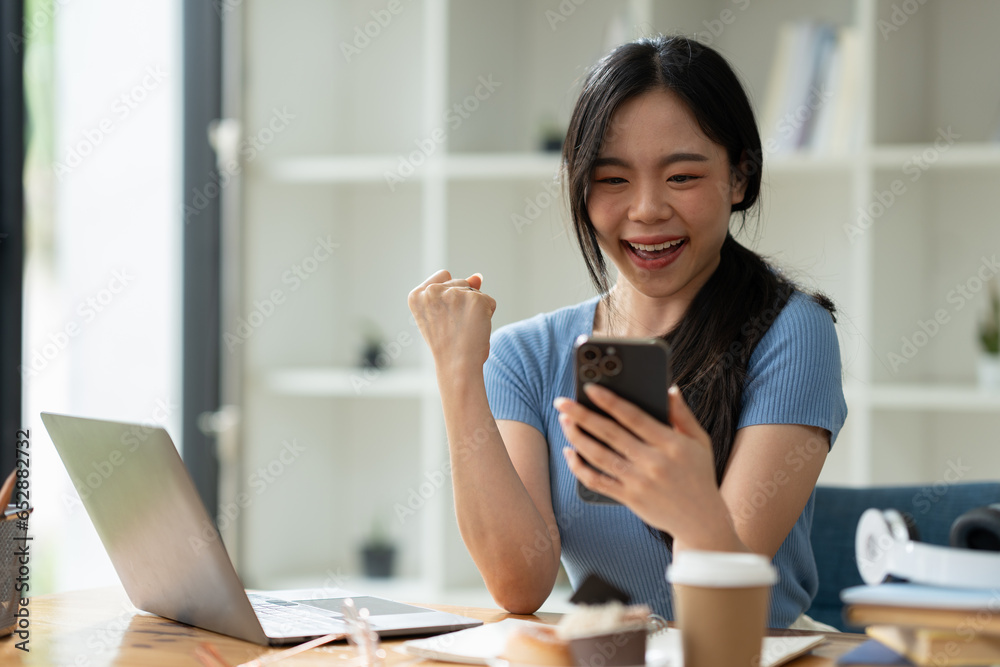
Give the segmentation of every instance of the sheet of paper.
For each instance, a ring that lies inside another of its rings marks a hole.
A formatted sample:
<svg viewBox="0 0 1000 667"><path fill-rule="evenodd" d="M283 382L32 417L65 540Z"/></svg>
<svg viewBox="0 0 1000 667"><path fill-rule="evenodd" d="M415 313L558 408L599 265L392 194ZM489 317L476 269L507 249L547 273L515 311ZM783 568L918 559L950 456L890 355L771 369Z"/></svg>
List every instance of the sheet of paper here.
<svg viewBox="0 0 1000 667"><path fill-rule="evenodd" d="M469 664L488 665L495 661L502 652L509 634L520 625L531 624L535 622L518 619L506 619L497 623L491 623L478 627L437 636L404 642L400 648L406 653L416 657ZM776 667L809 650L823 641L822 634L796 637L765 637L761 667ZM681 667L681 649L680 630L669 629L650 638L647 644L646 667Z"/></svg>

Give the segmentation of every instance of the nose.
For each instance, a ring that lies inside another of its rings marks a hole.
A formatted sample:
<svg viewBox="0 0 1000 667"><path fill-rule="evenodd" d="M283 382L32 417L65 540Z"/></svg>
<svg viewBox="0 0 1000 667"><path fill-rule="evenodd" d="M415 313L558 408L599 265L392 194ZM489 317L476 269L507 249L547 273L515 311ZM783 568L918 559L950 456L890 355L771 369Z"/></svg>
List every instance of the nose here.
<svg viewBox="0 0 1000 667"><path fill-rule="evenodd" d="M633 190L634 194L629 207L629 220L646 224L654 224L667 219L672 216L673 211L670 205L666 185L651 179L641 179Z"/></svg>

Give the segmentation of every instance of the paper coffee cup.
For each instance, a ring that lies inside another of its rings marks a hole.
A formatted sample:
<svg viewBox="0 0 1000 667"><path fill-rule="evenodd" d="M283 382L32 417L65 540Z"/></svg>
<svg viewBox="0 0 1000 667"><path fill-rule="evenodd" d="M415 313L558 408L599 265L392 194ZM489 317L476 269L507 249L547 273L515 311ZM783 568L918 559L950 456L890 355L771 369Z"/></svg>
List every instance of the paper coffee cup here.
<svg viewBox="0 0 1000 667"><path fill-rule="evenodd" d="M758 667L769 606L770 588L777 580L776 571L767 558L758 554L685 550L674 554L672 563L667 569L667 579L673 585L675 620L681 631L685 667L717 667L723 665L735 667Z"/></svg>

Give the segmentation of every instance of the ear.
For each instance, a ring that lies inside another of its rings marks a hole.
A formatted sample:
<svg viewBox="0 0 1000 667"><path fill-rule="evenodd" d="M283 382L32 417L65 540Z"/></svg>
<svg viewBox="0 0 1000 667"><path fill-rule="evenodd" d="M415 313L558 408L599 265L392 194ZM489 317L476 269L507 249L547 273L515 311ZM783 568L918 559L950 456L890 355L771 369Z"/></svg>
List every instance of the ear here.
<svg viewBox="0 0 1000 667"><path fill-rule="evenodd" d="M740 163L731 167L731 205L736 205L743 201L745 194L748 181L748 175L750 167L749 161L745 151L741 156Z"/></svg>

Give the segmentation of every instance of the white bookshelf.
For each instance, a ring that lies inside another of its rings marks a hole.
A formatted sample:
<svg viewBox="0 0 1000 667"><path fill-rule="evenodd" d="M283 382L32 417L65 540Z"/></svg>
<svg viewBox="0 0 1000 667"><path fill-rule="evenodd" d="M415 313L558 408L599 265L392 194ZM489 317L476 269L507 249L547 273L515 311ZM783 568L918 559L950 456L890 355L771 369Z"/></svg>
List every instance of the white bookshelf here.
<svg viewBox="0 0 1000 667"><path fill-rule="evenodd" d="M325 398L421 398L428 395L436 397L436 380L433 374L423 369L373 368L369 367L333 368L306 367L297 369L286 369L273 371L265 375L265 390L277 395Z"/></svg>
<svg viewBox="0 0 1000 667"><path fill-rule="evenodd" d="M241 516L241 571L251 585L320 576L329 569L356 575L354 550L376 515L382 515L400 546L399 577L434 590L468 590L482 585L458 535L446 483L401 523L392 510L445 465L446 445L431 360L405 305L408 291L437 268L449 268L455 276L484 273L484 289L498 300L495 327L584 299L593 294L560 203L543 196L558 168L558 154L536 150L544 124L566 125L583 72L607 49L613 35L662 32L702 33L728 9L736 17L711 43L734 62L758 103L764 95L781 21L811 18L857 29L861 45L857 103L860 147L842 155L791 154L766 156L759 250L836 301L850 416L821 479L829 484L934 483L954 456L975 462L976 477L997 477L1000 398L975 390L973 328L977 302L955 311L946 299L950 286L974 273L980 255L1000 251L1000 229L992 198L1000 177L1000 146L990 142L1000 105L1000 85L992 66L1000 60L1000 5L982 0L954 3L929 0L886 40L877 26L892 13L892 0L775 0L742 6L725 0L624 0L583 3L553 28L545 12L561 12L558 0L412 0L348 64L340 49L385 3L311 0L277 3L254 0L237 6L244 24L243 127L248 134L265 125L273 109L286 107L297 116L244 170L244 314L273 289L283 289L286 301L244 344L243 478L272 459L285 436L308 443L308 451ZM407 339L393 363L358 391L362 321L372 320L390 340ZM885 358L941 307L948 309L949 323L895 373ZM328 235L341 246L294 292L282 276L308 254L315 238ZM843 228L898 178L907 190L859 236L850 239ZM403 182L390 189L384 176L442 127L447 134ZM938 129L950 126L962 136L912 181L903 166L933 148ZM474 93L479 77L492 75L503 84L453 128L447 112ZM273 540L272 526L293 537Z"/></svg>

